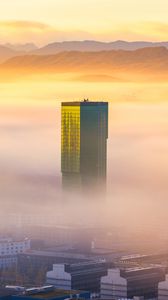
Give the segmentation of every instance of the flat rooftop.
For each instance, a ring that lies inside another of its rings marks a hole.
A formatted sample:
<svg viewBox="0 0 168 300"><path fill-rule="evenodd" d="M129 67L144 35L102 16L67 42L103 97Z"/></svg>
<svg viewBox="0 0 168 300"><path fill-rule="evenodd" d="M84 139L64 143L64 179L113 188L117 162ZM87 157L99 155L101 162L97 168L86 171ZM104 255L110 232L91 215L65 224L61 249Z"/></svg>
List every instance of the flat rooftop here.
<svg viewBox="0 0 168 300"><path fill-rule="evenodd" d="M90 101L87 99L85 99L81 101L76 101L62 102L61 105L64 106L81 106L85 105L88 106L86 105L91 106L96 106L103 105L107 106L108 104L108 102L100 101Z"/></svg>
<svg viewBox="0 0 168 300"><path fill-rule="evenodd" d="M91 259L89 255L85 254L81 254L65 252L59 252L55 251L51 252L52 251L36 250L28 250L24 252L19 254L21 256L31 256L48 257L54 257L71 258L85 260L89 260Z"/></svg>
<svg viewBox="0 0 168 300"><path fill-rule="evenodd" d="M168 259L168 253L154 253L152 254L136 254L123 256L121 257L121 261L125 260L129 260L127 261L132 260L145 259L146 257L146 259L150 258L148 259L152 258L150 259L155 258L160 258L164 257L163 258L167 257Z"/></svg>
<svg viewBox="0 0 168 300"><path fill-rule="evenodd" d="M146 267L138 267L128 268L124 271L129 272L137 271L146 270L153 270L154 268L154 270L161 267L162 266L150 266Z"/></svg>

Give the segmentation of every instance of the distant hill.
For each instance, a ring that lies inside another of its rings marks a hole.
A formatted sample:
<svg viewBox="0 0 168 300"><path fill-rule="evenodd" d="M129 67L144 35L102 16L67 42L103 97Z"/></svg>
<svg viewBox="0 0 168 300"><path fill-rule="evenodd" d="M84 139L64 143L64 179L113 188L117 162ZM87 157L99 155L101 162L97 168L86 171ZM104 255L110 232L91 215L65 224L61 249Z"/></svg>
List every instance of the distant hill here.
<svg viewBox="0 0 168 300"><path fill-rule="evenodd" d="M151 47L149 48L144 48L133 51L115 50L110 51L88 52L81 52L77 51L63 52L53 55L25 55L11 58L4 63L0 65L0 71L17 70L18 74L20 69L23 72L31 72L45 74L45 72L50 73L73 73L80 74L79 78L89 82L93 77L94 81L98 80L115 80L115 78L122 80L127 80L129 73L134 80L134 75L137 74L144 77L149 75L156 78L167 77L168 71L168 49L164 47Z"/></svg>
<svg viewBox="0 0 168 300"><path fill-rule="evenodd" d="M5 46L0 45L0 63L1 63L10 58L15 56L23 54L23 52L17 52Z"/></svg>
<svg viewBox="0 0 168 300"><path fill-rule="evenodd" d="M168 49L168 42L150 42L140 41L134 42L120 41L120 40L112 42L104 42L88 40L83 41L71 41L57 42L49 44L39 49L35 44L31 43L19 44L15 44L7 43L3 45L0 45L0 63L1 63L10 58L15 56L27 54L34 55L52 55L57 54L63 52L79 51L80 52L94 52L107 51L118 50L133 51L144 48L148 48L165 47Z"/></svg>
<svg viewBox="0 0 168 300"><path fill-rule="evenodd" d="M106 42L93 41L89 41L85 40L87 41L71 41L57 42L49 44L43 47L38 49L33 52L34 54L43 55L55 54L60 52L67 51L92 51L94 52L99 51L122 50L136 50L141 48L152 47L163 47L161 46L168 48L168 42L154 42L156 43L140 41L135 42L119 41L110 42L106 43Z"/></svg>
<svg viewBox="0 0 168 300"><path fill-rule="evenodd" d="M1 67L17 68L50 69L56 70L75 71L80 71L88 68L92 71L92 68L102 69L117 68L123 68L127 67L131 68L138 67L159 68L167 68L168 58L168 50L164 47L158 47L154 48L147 48L139 49L134 51L114 50L110 51L90 52L81 52L77 51L63 52L53 55L45 55L41 56L35 55L27 55L19 56L11 58L1 65Z"/></svg>
<svg viewBox="0 0 168 300"><path fill-rule="evenodd" d="M15 51L21 51L28 52L33 51L39 48L34 44L33 43L19 44L14 44L6 43L4 46Z"/></svg>

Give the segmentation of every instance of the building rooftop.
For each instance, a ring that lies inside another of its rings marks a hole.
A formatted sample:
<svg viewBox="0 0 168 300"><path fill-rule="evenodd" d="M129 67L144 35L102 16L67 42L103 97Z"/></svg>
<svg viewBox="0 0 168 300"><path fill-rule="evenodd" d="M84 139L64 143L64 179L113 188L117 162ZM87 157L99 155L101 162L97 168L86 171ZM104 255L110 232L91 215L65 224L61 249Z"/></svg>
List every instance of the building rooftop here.
<svg viewBox="0 0 168 300"><path fill-rule="evenodd" d="M142 254L131 254L133 255L129 255L123 256L122 255L121 260L128 260L132 259L141 258L149 256L150 255Z"/></svg>
<svg viewBox="0 0 168 300"><path fill-rule="evenodd" d="M147 259L168 258L168 253L153 253L149 254L136 254L123 256L121 257L121 261L124 260L138 260Z"/></svg>
<svg viewBox="0 0 168 300"><path fill-rule="evenodd" d="M8 237L4 238L0 238L0 244L14 243L12 244L19 243L27 242L31 241L27 238L19 239L15 239Z"/></svg>
<svg viewBox="0 0 168 300"><path fill-rule="evenodd" d="M33 250L28 250L25 252L18 255L21 255L26 256L24 255L30 256L53 257L71 258L72 258L84 260L91 260L91 257L89 255L73 253L65 252L67 253L63 252L59 252L55 251L53 252L49 251Z"/></svg>
<svg viewBox="0 0 168 300"><path fill-rule="evenodd" d="M81 106L85 105L94 106L104 105L107 106L108 104L108 102L100 101L90 101L89 99L85 99L81 101L75 101L63 102L61 103L63 107L64 106Z"/></svg>
<svg viewBox="0 0 168 300"><path fill-rule="evenodd" d="M141 270L145 271L150 270L154 270L164 268L161 266L149 266L147 267L134 267L125 269L126 274L127 273L132 272L143 271Z"/></svg>

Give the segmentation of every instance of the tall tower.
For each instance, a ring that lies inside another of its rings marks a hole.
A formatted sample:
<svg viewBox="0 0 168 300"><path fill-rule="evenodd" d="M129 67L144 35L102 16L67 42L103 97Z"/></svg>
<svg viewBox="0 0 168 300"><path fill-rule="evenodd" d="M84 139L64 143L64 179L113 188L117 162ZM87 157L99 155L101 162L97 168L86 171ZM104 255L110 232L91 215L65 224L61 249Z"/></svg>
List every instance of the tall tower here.
<svg viewBox="0 0 168 300"><path fill-rule="evenodd" d="M63 188L67 189L70 188L78 188L82 189L87 188L87 189L105 185L106 181L107 146L108 130L108 102L91 102L87 100L80 102L63 102L61 114L62 114L61 139L61 162L62 180Z"/></svg>

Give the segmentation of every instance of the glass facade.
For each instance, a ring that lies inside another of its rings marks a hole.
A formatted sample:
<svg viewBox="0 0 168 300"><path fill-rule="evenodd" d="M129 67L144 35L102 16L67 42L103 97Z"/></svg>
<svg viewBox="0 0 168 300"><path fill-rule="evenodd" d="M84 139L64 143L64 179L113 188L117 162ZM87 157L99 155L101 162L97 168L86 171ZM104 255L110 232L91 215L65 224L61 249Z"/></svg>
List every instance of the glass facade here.
<svg viewBox="0 0 168 300"><path fill-rule="evenodd" d="M85 101L81 102L70 102L62 103L62 113L61 152L61 166L63 187L70 187L77 186L81 188L84 187L92 187L100 183L104 184L106 180L107 145L108 131L108 103L104 102L94 102Z"/></svg>

